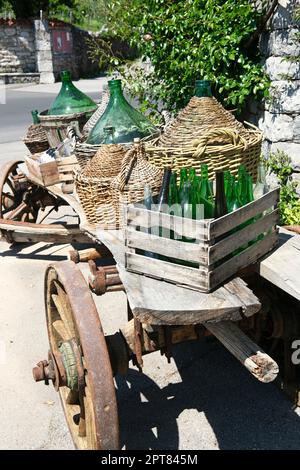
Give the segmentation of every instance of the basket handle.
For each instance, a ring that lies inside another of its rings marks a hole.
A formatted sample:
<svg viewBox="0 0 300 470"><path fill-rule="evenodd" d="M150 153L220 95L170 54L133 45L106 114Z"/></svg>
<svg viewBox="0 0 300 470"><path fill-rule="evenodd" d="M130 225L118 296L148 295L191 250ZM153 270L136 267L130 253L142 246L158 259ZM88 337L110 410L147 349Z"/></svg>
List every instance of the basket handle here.
<svg viewBox="0 0 300 470"><path fill-rule="evenodd" d="M193 140L192 144L196 149L192 157L200 157L205 154L207 145L210 140L217 137L228 137L232 145L236 146L242 143L245 149L247 145L246 140L235 130L228 128L217 128L206 132L201 138Z"/></svg>
<svg viewBox="0 0 300 470"><path fill-rule="evenodd" d="M121 192L124 190L125 186L129 183L132 172L136 164L140 159L145 158L144 153L144 147L143 143L139 142L135 142L132 148L128 151L123 159L121 167L120 176L120 186L119 188Z"/></svg>

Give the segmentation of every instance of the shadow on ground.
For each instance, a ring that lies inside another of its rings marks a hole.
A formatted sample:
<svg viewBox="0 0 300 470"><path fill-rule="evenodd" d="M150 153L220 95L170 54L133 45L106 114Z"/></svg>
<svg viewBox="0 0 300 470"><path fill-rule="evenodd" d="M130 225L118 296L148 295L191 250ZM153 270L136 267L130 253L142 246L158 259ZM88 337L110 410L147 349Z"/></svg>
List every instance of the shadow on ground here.
<svg viewBox="0 0 300 470"><path fill-rule="evenodd" d="M181 449L177 421L183 411L191 408L199 415L192 419L189 427L190 437L190 449L216 448L225 449L299 449L300 435L300 420L292 405L273 384L262 384L255 379L217 342L209 340L209 342L180 345L174 349L174 359L183 382L166 384L160 388L150 377L131 369L127 378L117 378L119 411L121 431L121 445L129 449ZM205 441L205 432L202 428L203 412L217 440L215 448Z"/></svg>

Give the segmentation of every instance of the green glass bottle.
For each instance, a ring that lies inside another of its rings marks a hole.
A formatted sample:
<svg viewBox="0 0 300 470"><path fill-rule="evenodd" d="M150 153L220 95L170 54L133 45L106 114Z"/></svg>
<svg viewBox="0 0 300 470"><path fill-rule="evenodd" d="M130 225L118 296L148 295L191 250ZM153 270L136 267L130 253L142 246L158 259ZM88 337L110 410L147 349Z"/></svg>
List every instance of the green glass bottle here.
<svg viewBox="0 0 300 470"><path fill-rule="evenodd" d="M195 83L195 96L200 97L212 97L211 84L212 83L208 80L196 80Z"/></svg>
<svg viewBox="0 0 300 470"><path fill-rule="evenodd" d="M258 199L268 192L269 192L269 187L266 181L266 171L263 163L261 161L258 166L258 170L257 181L254 188L253 193L255 201L257 199Z"/></svg>
<svg viewBox="0 0 300 470"><path fill-rule="evenodd" d="M87 140L87 144L98 145L104 142L104 128L113 126L115 129L115 143L125 143L132 142L136 138L142 138L158 132L155 126L144 116L136 110L128 103L123 94L121 84L121 80L112 80L108 82L110 94L109 102L105 111L93 128L90 133Z"/></svg>
<svg viewBox="0 0 300 470"><path fill-rule="evenodd" d="M176 173L172 172L170 180L169 190L169 194L168 201L169 207L176 205L174 204L179 204L179 197L177 183L177 177Z"/></svg>
<svg viewBox="0 0 300 470"><path fill-rule="evenodd" d="M216 192L215 203L214 216L216 219L221 217L227 214L228 212L226 197L225 193L224 176L224 172L220 171L216 172Z"/></svg>
<svg viewBox="0 0 300 470"><path fill-rule="evenodd" d="M31 112L33 124L36 125L40 124L40 120L38 116L39 114L40 113L36 110L32 110Z"/></svg>
<svg viewBox="0 0 300 470"><path fill-rule="evenodd" d="M180 202L182 210L182 217L188 218L192 218L192 212L191 208L190 199L191 186L189 182L185 182L183 185L182 191L180 199Z"/></svg>
<svg viewBox="0 0 300 470"><path fill-rule="evenodd" d="M232 175L231 175L229 170L226 170L224 173L224 182L226 199L229 200L231 196L232 184Z"/></svg>
<svg viewBox="0 0 300 470"><path fill-rule="evenodd" d="M194 183L196 176L196 172L195 168L191 168L189 169L188 178L191 184L195 184Z"/></svg>
<svg viewBox="0 0 300 470"><path fill-rule="evenodd" d="M230 196L227 200L228 212L233 212L241 207L239 201L237 189L237 184L234 178L231 181L231 187Z"/></svg>
<svg viewBox="0 0 300 470"><path fill-rule="evenodd" d="M145 185L144 190L144 199L143 203L146 209L151 210L153 210L153 199L151 187L149 185ZM149 251L141 250L141 254L143 254L148 257L154 258L158 258L158 255L154 253ZM144 228L140 228L141 231L146 233L150 233L153 235L157 235L156 231L152 232L151 229Z"/></svg>
<svg viewBox="0 0 300 470"><path fill-rule="evenodd" d="M185 182L186 183L188 180L188 173L187 168L181 168L180 173L180 189L182 189Z"/></svg>
<svg viewBox="0 0 300 470"><path fill-rule="evenodd" d="M204 205L204 214L205 218L212 218L214 215L214 198L213 194L212 185L208 178L208 167L205 163L201 167L201 182L199 194L199 203Z"/></svg>
<svg viewBox="0 0 300 470"><path fill-rule="evenodd" d="M50 107L48 111L48 115L67 115L77 113L86 113L90 116L97 108L97 104L89 97L82 92L73 84L71 79L71 75L69 71L62 71L61 74L62 84L61 89L59 93Z"/></svg>

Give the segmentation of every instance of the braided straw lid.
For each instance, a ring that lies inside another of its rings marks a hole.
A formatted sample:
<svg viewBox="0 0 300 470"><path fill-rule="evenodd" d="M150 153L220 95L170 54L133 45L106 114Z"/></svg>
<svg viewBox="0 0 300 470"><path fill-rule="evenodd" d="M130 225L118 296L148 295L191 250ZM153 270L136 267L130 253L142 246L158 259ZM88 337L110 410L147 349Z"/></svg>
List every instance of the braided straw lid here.
<svg viewBox="0 0 300 470"><path fill-rule="evenodd" d="M103 144L91 160L87 164L81 174L86 177L101 178L107 177L111 178L117 175L120 171L122 162L124 158L125 154L125 149L121 145L117 144Z"/></svg>
<svg viewBox="0 0 300 470"><path fill-rule="evenodd" d="M133 197L134 200L138 200L143 199L143 193L145 185L149 185L154 191L157 194L160 188L162 180L162 171L147 161L144 144L138 141L136 141L131 149L127 152L122 164L120 173L112 180L111 187L121 192L129 192L136 195L137 199Z"/></svg>
<svg viewBox="0 0 300 470"><path fill-rule="evenodd" d="M236 120L232 113L228 111L213 97L198 97L194 96L183 110L179 112L178 116L168 125L158 142L158 146L175 147L191 147L192 140L202 137L205 132L219 128L226 128L237 132L245 139L250 138L251 132L244 127L242 123ZM227 141L225 136L220 136L210 143L216 145L219 143L222 144Z"/></svg>

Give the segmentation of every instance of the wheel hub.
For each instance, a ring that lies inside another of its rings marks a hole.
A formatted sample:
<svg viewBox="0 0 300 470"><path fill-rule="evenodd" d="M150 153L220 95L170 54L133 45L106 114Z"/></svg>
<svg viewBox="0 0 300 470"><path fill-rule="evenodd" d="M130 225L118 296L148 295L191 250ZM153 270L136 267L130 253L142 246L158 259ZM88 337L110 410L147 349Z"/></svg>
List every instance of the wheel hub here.
<svg viewBox="0 0 300 470"><path fill-rule="evenodd" d="M80 387L84 386L84 370L82 362L82 358L80 349L74 340L69 340L71 341L64 342L59 345L57 353L49 351L47 360L40 361L33 369L33 377L36 382L44 381L46 385L49 385L49 381L51 380L56 391L61 387L65 386L72 390L79 390Z"/></svg>

